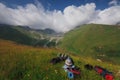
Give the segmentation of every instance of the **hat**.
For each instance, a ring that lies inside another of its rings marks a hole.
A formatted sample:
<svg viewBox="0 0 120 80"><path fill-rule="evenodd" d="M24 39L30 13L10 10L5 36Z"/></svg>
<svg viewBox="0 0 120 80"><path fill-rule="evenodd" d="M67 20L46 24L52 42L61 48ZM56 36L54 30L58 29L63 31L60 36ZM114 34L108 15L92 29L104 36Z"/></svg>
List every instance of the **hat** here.
<svg viewBox="0 0 120 80"><path fill-rule="evenodd" d="M69 66L73 65L73 63L71 59L69 58L68 57L65 61L65 64Z"/></svg>

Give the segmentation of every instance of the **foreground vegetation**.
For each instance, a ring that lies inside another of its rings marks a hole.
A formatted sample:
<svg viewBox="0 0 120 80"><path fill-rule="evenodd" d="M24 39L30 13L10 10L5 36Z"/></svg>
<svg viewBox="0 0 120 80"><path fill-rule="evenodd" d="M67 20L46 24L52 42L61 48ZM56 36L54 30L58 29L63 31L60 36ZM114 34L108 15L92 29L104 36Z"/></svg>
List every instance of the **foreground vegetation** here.
<svg viewBox="0 0 120 80"><path fill-rule="evenodd" d="M65 51L55 49L51 48L53 49L34 47L26 46L14 43L14 42L4 40L0 40L0 80L68 80L67 76L62 67L64 64L64 62L59 63L55 65L50 64L49 61L54 57L60 52L64 52ZM114 65L109 63L103 62L98 62L90 57L81 57L77 55L69 54L73 59L76 65L80 67L81 69L81 75L82 75L81 79L79 78L76 79L79 80L105 80L94 71L89 71L85 69L84 68L84 64L86 64L88 63L92 65L99 65L103 67L108 69L108 70L113 72L115 77L115 80L120 80L120 76L119 76L118 72L120 69L120 65Z"/></svg>

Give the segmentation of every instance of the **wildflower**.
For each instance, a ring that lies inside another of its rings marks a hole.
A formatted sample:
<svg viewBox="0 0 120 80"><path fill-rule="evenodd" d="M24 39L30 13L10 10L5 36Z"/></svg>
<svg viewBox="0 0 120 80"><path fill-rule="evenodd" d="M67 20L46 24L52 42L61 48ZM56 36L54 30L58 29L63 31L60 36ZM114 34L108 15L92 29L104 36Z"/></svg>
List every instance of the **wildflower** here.
<svg viewBox="0 0 120 80"><path fill-rule="evenodd" d="M27 74L28 78L30 75L31 74Z"/></svg>
<svg viewBox="0 0 120 80"><path fill-rule="evenodd" d="M56 69L55 71L56 75L58 72Z"/></svg>
<svg viewBox="0 0 120 80"><path fill-rule="evenodd" d="M46 76L46 79L48 79L48 76Z"/></svg>

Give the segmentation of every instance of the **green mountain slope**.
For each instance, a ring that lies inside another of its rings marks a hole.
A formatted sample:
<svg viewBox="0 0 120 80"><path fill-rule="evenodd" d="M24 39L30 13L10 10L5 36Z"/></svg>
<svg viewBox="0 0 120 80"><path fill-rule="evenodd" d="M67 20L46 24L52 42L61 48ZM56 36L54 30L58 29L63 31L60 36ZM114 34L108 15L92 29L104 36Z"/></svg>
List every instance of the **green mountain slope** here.
<svg viewBox="0 0 120 80"><path fill-rule="evenodd" d="M42 30L40 31L35 30L28 27L20 26L14 26L10 25L0 24L0 38L3 39L14 41L18 43L23 44L37 46L43 46L41 47L45 46L52 47L50 46L55 46L56 45L55 41L49 41L50 39L51 38L47 36L47 31L45 34L45 30L43 34Z"/></svg>
<svg viewBox="0 0 120 80"><path fill-rule="evenodd" d="M50 64L50 60L55 57L57 56L57 55L60 51L53 48L42 48L36 47L38 48L23 45L19 45L13 42L5 40L1 40L0 38L0 80L69 80L67 76L67 74L62 67L64 64L64 62L59 63L55 65ZM87 57L87 59L83 57L77 55L71 55L70 53L70 55L73 59L75 63L79 68L80 66L81 72L81 78L77 78L74 80L104 80L103 77L102 77L93 70L91 71L85 69L84 66L84 65L88 63L92 65L98 65L103 67L110 71L112 71L114 76L115 76L115 80L119 80L120 79L120 75L118 73L120 69L120 65L117 65L109 64L105 62L100 62L96 61L91 58Z"/></svg>
<svg viewBox="0 0 120 80"><path fill-rule="evenodd" d="M110 61L116 63L120 63L120 58L119 60L120 56L120 26L105 25L89 24L87 25L85 25L78 27L75 29L65 34L63 41L62 39L62 44L59 46L66 50L83 56L91 56L95 58L98 58L103 60Z"/></svg>
<svg viewBox="0 0 120 80"><path fill-rule="evenodd" d="M3 39L15 41L15 42L23 44L32 45L35 40L35 39L31 37L26 35L27 34L22 33L19 31L13 28L13 26L7 25L0 25L0 38Z"/></svg>

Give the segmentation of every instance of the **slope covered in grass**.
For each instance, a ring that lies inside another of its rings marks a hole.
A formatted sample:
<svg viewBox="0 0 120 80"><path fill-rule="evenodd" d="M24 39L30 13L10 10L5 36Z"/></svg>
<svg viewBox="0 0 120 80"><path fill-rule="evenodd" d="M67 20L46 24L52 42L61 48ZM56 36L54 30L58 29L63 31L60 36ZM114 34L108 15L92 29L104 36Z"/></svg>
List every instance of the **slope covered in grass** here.
<svg viewBox="0 0 120 80"><path fill-rule="evenodd" d="M9 40L22 44L35 46L39 46L43 47L44 46L51 47L56 45L56 42L51 40L50 42L50 38L47 38L47 34L46 35L46 37L42 37L45 36L45 33L43 36L43 33L41 32L39 32L35 30L28 27L20 26L14 26L10 25L0 24L0 39L4 39Z"/></svg>
<svg viewBox="0 0 120 80"><path fill-rule="evenodd" d="M120 56L120 26L107 25L91 24L87 24L89 25L85 25L78 27L75 29L65 34L65 35L62 41L62 44L60 44L60 48L61 47L66 50L78 54L85 56L91 56L95 58L99 58L103 60L109 61L115 63L120 63L120 58L119 60Z"/></svg>
<svg viewBox="0 0 120 80"><path fill-rule="evenodd" d="M67 75L62 68L62 67L64 64L64 62L59 63L55 65L50 64L49 62L53 57L57 57L56 56L60 51L55 49L41 48L36 48L28 46L20 45L17 44L13 42L4 40L0 40L0 80L68 80ZM89 57L81 57L77 55L73 55L69 54L73 59L75 63L75 65L79 66L81 69L81 78L77 78L76 80L105 80L94 71L89 71L85 69L84 68L84 64L88 64L87 63L94 65L99 65L103 67L109 69L107 70L112 71L115 76L115 80L119 80L120 78L120 76L117 74L120 69L120 65L116 65L110 64L103 62L98 62Z"/></svg>
<svg viewBox="0 0 120 80"><path fill-rule="evenodd" d="M35 40L35 39L23 33L22 33L19 31L13 28L12 26L8 25L0 25L0 38L3 39L14 41L18 43L23 44L32 45Z"/></svg>
<svg viewBox="0 0 120 80"><path fill-rule="evenodd" d="M56 57L56 50L52 49L36 48L20 45L16 45L15 43L8 41L0 40L0 80L48 80L46 79L52 80L50 79L54 80L56 79L61 80L58 77L61 75L62 75L62 73L56 74L55 71L58 67L58 69L60 68L61 70L61 66L60 65L56 66L52 66L49 62L50 58L55 55ZM51 76L56 75L53 77ZM64 76L61 78L62 79Z"/></svg>

